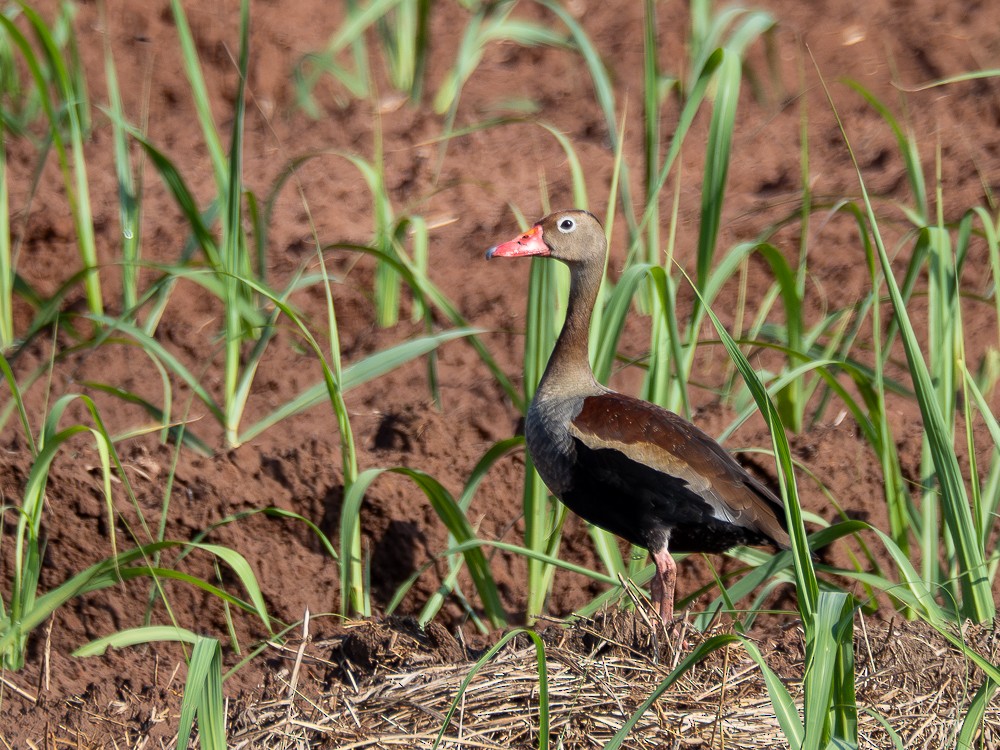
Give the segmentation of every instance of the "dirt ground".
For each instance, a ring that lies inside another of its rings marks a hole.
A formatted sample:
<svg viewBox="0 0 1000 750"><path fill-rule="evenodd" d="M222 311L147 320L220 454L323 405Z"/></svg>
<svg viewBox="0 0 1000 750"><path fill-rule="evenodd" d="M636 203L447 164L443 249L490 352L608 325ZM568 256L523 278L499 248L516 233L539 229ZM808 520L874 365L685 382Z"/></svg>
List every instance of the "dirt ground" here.
<svg viewBox="0 0 1000 750"><path fill-rule="evenodd" d="M399 103L374 60L381 92L377 111L326 79L316 91L323 116L311 120L296 107L290 73L303 55L322 48L341 20L341 3L259 1L254 3L244 172L248 189L266 196L291 160L316 151L278 195L268 233L268 279L278 288L315 256L310 221L323 244L371 241L372 198L357 172L338 152L374 157L379 120L387 186L396 209L421 214L431 225L430 275L472 325L490 330L483 338L505 373L519 376L528 274L526 264L485 264L483 250L519 231L513 206L532 219L543 214L543 181L552 207L569 206L572 187L565 153L547 130L526 123L482 129L452 140L439 163L443 119L429 105ZM751 75L742 92L720 247L749 240L796 211L801 196L799 130L807 113L812 187L816 200L859 194L858 181L820 82L826 80L893 242L906 232L897 204L912 204L902 160L888 125L843 79L858 81L892 109L918 137L925 173L932 179L938 150L946 220L993 200L1000 187L1000 81L988 79L917 92L910 90L930 80L997 65L1000 3L871 0L828 3L759 0L778 22L769 48L758 42L749 55ZM94 638L142 623L145 584L134 583L77 598L36 633L25 670L4 676L0 737L9 747L139 745L143 736L166 742L175 728L184 671L181 649L167 644L77 660L70 652ZM456 495L487 448L518 430L519 415L468 343L457 341L440 350L441 408L432 403L425 362L414 362L347 394L361 467L405 465L427 471ZM183 450L177 460L166 537L185 541L232 513L272 506L304 515L335 539L342 493L339 440L331 408L323 405L279 424L235 450L224 451L219 427L196 401L190 408L191 429L218 452L211 459ZM148 112L148 138L170 156L204 206L213 194L212 170L190 97L168 1L109 4L106 29L93 3L80 3L75 26L94 104L107 103L102 47L107 37L116 58L126 113L137 121ZM493 43L463 91L455 123L460 127L514 112L516 103L532 102L536 118L567 134L584 165L591 209L603 214L615 161L590 79L574 52ZM401 477L385 476L372 485L361 515L376 608L382 612L399 585L429 562L396 614L413 615L439 586L447 533L421 493ZM208 538L246 555L260 581L271 615L283 623L338 610L339 584L334 564L304 524L257 515L211 533ZM94 445L80 437L54 463L48 490L43 591L112 553ZM18 270L42 295L51 295L80 266L60 173L51 159L31 197L36 152L26 139L8 142L13 230L23 239ZM149 423L142 410L85 386L88 381L118 385L156 402L162 400L161 380L154 364L123 342L67 354L25 393L30 414L63 393L90 392L113 434ZM848 514L885 528L879 466L852 422L833 410L817 425L791 439L798 459L829 488ZM642 3L566 2L606 62L628 122L625 151L635 194L641 195ZM813 319L868 289L867 269L851 221L833 215L811 222L808 305ZM220 305L193 283L178 284L159 329L159 340L219 394L222 377ZM376 327L371 296L373 266L353 252L331 250L328 267L343 279L333 289L346 363L423 332L408 319L387 331ZM237 2L187 5L217 123L227 133L236 90ZM248 423L322 379L291 326L284 326L264 358L249 401ZM518 542L522 461L519 456L499 463L477 493L468 515L482 537ZM100 259L117 258L118 209L110 125L97 110L87 158ZM178 259L188 235L179 213L151 168L146 167L143 228L145 258L165 262ZM123 460L143 511L153 518L162 504L175 450L150 436L122 443ZM708 118L700 117L684 150L677 244L680 262L693 263ZM458 4L442 0L433 17L427 91L435 92L451 64L468 17ZM696 368L696 422L717 434L735 415L712 391L726 358L721 347L704 346ZM217 600L168 583L170 605L182 626L227 640L226 614ZM11 419L0 434L0 494L19 498L30 464L20 426ZM684 3L658 3L662 67L681 73L689 21ZM916 403L898 397L891 416L905 473L919 477L920 427ZM525 618L524 560L498 552L490 562L512 622ZM282 657L264 655L226 682L227 697L246 702L272 685ZM560 571L548 606L550 616L565 617L602 590L587 579ZM994 320L969 301L966 315L969 361L976 364L999 339ZM575 517L566 523L563 557L599 568L584 525ZM39 335L13 362L21 380L48 362L54 339ZM831 521L839 517L815 482L802 478L804 506ZM459 602L448 600L438 621L445 632L474 636ZM690 593L709 576L703 561L691 559L681 566L680 595ZM983 251L967 263L969 291L987 294L988 260ZM752 420L728 443L733 448L770 445L762 423ZM324 295L311 290L292 299L323 331ZM641 356L647 340L643 320L634 320L624 336L624 353ZM780 643L789 620L762 617L754 637ZM336 617L317 617L311 635L316 642L344 636ZM257 621L237 617L234 628L244 648L266 635ZM799 253L798 223L778 232L774 242L792 259ZM765 265L750 264L749 303L771 283ZM467 654L449 634L437 663L462 661ZM714 307L725 323L734 321L736 295L723 294ZM615 386L634 393L641 376L633 368L615 375ZM115 267L101 275L110 307L119 299ZM617 221L611 273L624 263L622 221ZM517 14L556 24L541 7L522 1ZM185 570L212 578L209 560L191 559ZM176 383L175 410L185 414L191 393ZM312 670L320 685L346 679L343 672ZM135 511L121 492L119 511L137 528ZM28 328L31 311L24 303L16 310L19 331ZM668 104L663 129L669 135L678 112ZM773 604L789 610L793 594L780 591ZM766 459L750 457L765 477L774 475ZM82 307L78 288L66 300L67 310ZM918 327L924 323L919 298L912 313ZM57 343L71 346L72 333L62 330ZM40 12L51 19L54 3L43 2ZM228 666L242 658L226 647Z"/></svg>

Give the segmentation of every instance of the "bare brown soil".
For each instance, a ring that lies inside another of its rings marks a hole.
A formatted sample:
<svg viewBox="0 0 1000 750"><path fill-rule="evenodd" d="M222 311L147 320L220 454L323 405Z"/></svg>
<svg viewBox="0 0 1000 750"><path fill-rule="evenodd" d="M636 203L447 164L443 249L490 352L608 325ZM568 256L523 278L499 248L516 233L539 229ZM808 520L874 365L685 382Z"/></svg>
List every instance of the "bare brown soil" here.
<svg viewBox="0 0 1000 750"><path fill-rule="evenodd" d="M302 55L321 48L341 20L341 4L254 2L244 177L257 196L266 195L291 159L314 152L277 197L269 233L268 277L278 288L314 257L312 221L321 243L369 242L373 224L370 194L338 150L372 157L380 119L387 185L396 208L425 215L433 227L429 274L473 325L492 331L483 338L506 373L519 374L528 268L517 263L485 265L482 250L518 230L511 205L533 219L543 213L542 180L554 208L571 203L571 185L565 154L550 133L529 123L480 130L451 141L437 171L442 120L429 106L397 103L382 76L378 111L327 81L317 91L324 116L312 121L296 108L289 73ZM842 79L858 80L902 117L920 141L925 173L932 177L939 148L946 220L993 200L1000 187L1000 82L989 79L919 92L905 90L929 80L996 65L1000 5L988 2L861 0L827 3L760 0L778 21L769 55L761 43L750 54L751 77L742 94L720 247L751 239L796 211L800 198L799 128L807 108L812 188L817 201L859 194L858 181L820 82L828 84L892 243L906 231L896 204L912 204L901 158L888 125ZM75 659L70 652L92 639L142 623L147 584L132 583L76 599L36 633L26 669L3 677L0 740L10 747L131 746L170 741L184 676L183 652L171 644ZM431 399L425 362L413 363L347 394L362 467L406 465L429 472L456 494L488 447L518 430L518 414L467 342L453 342L440 350L441 408ZM336 423L328 406L282 422L244 446L206 458L181 451L170 498L167 538L186 540L233 513L272 506L305 515L336 538L343 483ZM194 114L168 2L110 4L106 30L93 3L81 3L76 25L93 102L106 103L102 47L106 34L116 57L127 114L138 121L148 106L148 137L172 159L204 206L213 194L212 170ZM538 118L569 136L584 165L592 209L605 207L614 161L585 66L568 50L492 44L464 90L456 122L461 126L511 112L511 101L534 101ZM340 626L331 616L313 619L307 669L295 678L303 694L321 696L325 709L388 671L466 663L469 628L461 605L449 600L434 628L424 635L407 626L368 642L358 633L384 631L379 622ZM366 499L361 522L376 608L383 610L399 585L428 562L397 614L414 615L440 583L447 533L421 493L400 476L378 479ZM273 618L286 623L339 609L339 584L334 563L304 524L256 515L212 532L207 538L245 554L259 579ZM54 464L48 490L44 591L109 554L112 531L129 546L122 521L109 529L94 446L81 437ZM52 158L31 193L37 154L26 139L8 143L14 229L22 241L18 270L42 295L51 295L80 266L61 178ZM58 356L51 381L44 376L25 392L30 414L64 393L90 392L112 433L148 424L145 412L85 386L89 380L123 387L155 402L163 401L159 372L137 349L122 343ZM879 466L853 424L833 408L820 424L792 438L796 456L853 515L885 528ZM609 66L621 109L628 102L627 158L636 195L641 180L642 3L567 2ZM864 256L850 219L814 217L810 240L810 317L860 298L869 286ZM217 394L222 391L221 306L196 285L180 283L168 307L157 337ZM423 332L409 321L385 331L374 326L371 263L352 252L330 251L329 267L343 279L333 290L346 362ZM217 122L226 130L236 92L237 2L188 6ZM258 374L248 409L248 422L320 380L321 371L290 326L279 333ZM283 696L296 658L292 651L271 647L226 681L234 730L253 748L254 707ZM478 492L469 515L482 537L513 542L520 540L520 458L499 463ZM117 258L118 208L109 124L98 111L87 155L100 258ZM121 444L126 468L146 517L158 517L175 451L149 436ZM143 226L146 259L171 263L179 257L188 235L178 210L147 166ZM701 117L685 148L680 196L679 260L690 265L696 238L707 118ZM696 419L710 434L726 427L734 412L713 393L726 360L721 347L704 346L697 365ZM168 583L170 605L181 626L226 639L225 613L217 600ZM434 92L450 65L468 15L444 1L434 17L428 90ZM12 419L0 434L0 495L19 498L31 463L20 427ZM891 414L904 471L919 477L920 415L912 400L897 398ZM682 2L666 2L659 7L663 68L682 72L688 18ZM494 554L490 562L512 621L523 621L525 563L516 556ZM601 590L583 577L559 572L548 608L551 616L566 616ZM38 335L13 362L21 381L74 342L74 333ZM965 308L970 363L976 363L999 341L994 318L971 300ZM793 619L763 618L754 634L773 654L792 647ZM561 553L573 562L599 567L584 526L571 518ZM193 431L215 449L223 444L218 426L197 402L189 406ZM987 294L988 258L983 251L967 262L969 291ZM804 504L828 520L838 516L816 484L803 478ZM323 331L324 295L312 290L292 300ZM770 444L762 424L751 420L730 443L734 447ZM238 616L234 628L244 648L267 635L258 621ZM635 320L623 340L625 353L641 357L647 339L642 320ZM682 596L708 577L702 561L682 565ZM751 262L748 286L751 301L771 283L765 265ZM790 259L799 252L797 223L774 238ZM732 324L737 303L735 288L715 304L721 318ZM109 266L102 275L109 306L116 305L118 269ZM211 562L193 555L184 570L212 579ZM622 221L617 222L612 272L624 263ZM175 383L175 413L188 413L190 393ZM136 512L121 493L117 513L138 529ZM614 384L633 393L640 376L625 369ZM331 746L356 741L344 733L313 736ZM524 16L552 21L544 11L522 2ZM83 309L78 287L65 300L66 309ZM772 603L791 610L794 593L785 591ZM19 331L30 326L31 310L18 308ZM531 746L531 736L511 736L509 747ZM678 113L667 110L663 127L668 134ZM833 550L832 562L847 562L844 549ZM242 658L227 646L227 666ZM750 457L765 475L769 463ZM922 324L919 296L912 314Z"/></svg>

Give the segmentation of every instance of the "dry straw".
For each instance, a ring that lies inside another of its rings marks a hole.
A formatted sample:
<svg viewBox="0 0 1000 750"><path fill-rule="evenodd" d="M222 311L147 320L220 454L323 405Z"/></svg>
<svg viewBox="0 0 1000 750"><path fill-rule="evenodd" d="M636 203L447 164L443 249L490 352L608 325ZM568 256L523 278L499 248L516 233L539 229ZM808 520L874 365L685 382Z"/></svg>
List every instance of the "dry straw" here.
<svg viewBox="0 0 1000 750"><path fill-rule="evenodd" d="M525 640L514 641L481 669L462 696L459 689L473 665L468 661L450 661L464 649L439 626L424 634L405 624L384 625L369 621L351 626L337 639L312 643L304 656L295 648L284 652L290 663L303 658L307 670L288 670L298 681L230 707L230 747L287 749L314 746L349 748L431 747L453 702L459 700L441 748L538 748L538 673L535 648ZM894 748L887 724L906 747L953 747L970 698L984 678L934 631L918 623L895 623L859 632L856 645L860 748ZM550 747L602 748L672 668L672 650L668 644L655 644L644 625L628 616L608 618L597 631L593 625L549 629L545 635L549 693ZM685 675L638 723L625 745L634 748L727 748L731 750L781 747L785 744L759 669L740 648L718 651ZM784 639L759 645L801 707L802 648L800 634L791 629ZM971 628L963 636L981 653L995 658L1000 646L996 629ZM984 748L1000 744L1000 704L988 705L980 740ZM687 634L688 647L703 636Z"/></svg>

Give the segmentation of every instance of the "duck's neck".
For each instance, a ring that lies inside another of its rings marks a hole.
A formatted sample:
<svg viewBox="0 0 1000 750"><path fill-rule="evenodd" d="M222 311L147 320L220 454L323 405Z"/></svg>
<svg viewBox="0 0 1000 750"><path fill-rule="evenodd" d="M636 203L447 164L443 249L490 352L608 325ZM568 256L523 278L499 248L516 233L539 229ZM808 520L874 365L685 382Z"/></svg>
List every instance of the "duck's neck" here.
<svg viewBox="0 0 1000 750"><path fill-rule="evenodd" d="M589 358L589 333L592 314L597 298L603 273L602 265L595 263L582 263L570 265L571 278L569 297L565 321L538 388L539 396L548 397L590 395L603 390L594 377Z"/></svg>

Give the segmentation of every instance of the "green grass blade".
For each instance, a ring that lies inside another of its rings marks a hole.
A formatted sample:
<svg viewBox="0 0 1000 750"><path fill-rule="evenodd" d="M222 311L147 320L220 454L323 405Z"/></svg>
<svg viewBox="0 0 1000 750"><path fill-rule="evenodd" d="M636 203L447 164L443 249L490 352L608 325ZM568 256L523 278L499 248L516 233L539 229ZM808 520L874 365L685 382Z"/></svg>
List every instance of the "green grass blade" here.
<svg viewBox="0 0 1000 750"><path fill-rule="evenodd" d="M806 659L803 688L804 696L805 737L802 746L803 750L818 750L832 741L846 742L848 747L857 747L857 713L854 693L853 636L852 620L854 612L846 592L824 592L818 595L815 626L806 630Z"/></svg>
<svg viewBox="0 0 1000 750"><path fill-rule="evenodd" d="M892 131L903 159L912 196L917 203L916 218L918 226L923 226L931 221L925 177L916 141L912 133L905 131L888 107L858 81L847 80L843 82L858 93L883 119Z"/></svg>
<svg viewBox="0 0 1000 750"><path fill-rule="evenodd" d="M715 52L707 61L703 75L698 78L694 88L690 91L681 111L664 161L659 170L654 189L646 197L647 203L630 244L626 265L635 261L640 242L639 231L648 226L654 214L658 214L658 197L675 162L680 153L684 140L705 97L713 76L721 60L721 52ZM659 264L659 248L649 247L648 263Z"/></svg>
<svg viewBox="0 0 1000 750"><path fill-rule="evenodd" d="M359 9L354 1L347 2L347 18L327 43L322 52L307 55L300 60L295 69L295 86L298 105L310 116L316 118L321 117L321 111L313 95L314 90L324 73L331 73L355 95L360 98L369 95L368 82L367 50L364 35L367 29L389 13L404 0L373 0ZM337 58L348 46L354 49L355 70L348 70L338 63Z"/></svg>
<svg viewBox="0 0 1000 750"><path fill-rule="evenodd" d="M612 586L618 586L618 580L593 569L572 563L549 554L532 550L520 545L477 538L473 538L466 542L457 544L442 553L446 555L464 552L469 549L481 547L488 547L522 556L529 559L536 559L548 565L581 575L602 584Z"/></svg>
<svg viewBox="0 0 1000 750"><path fill-rule="evenodd" d="M596 341L596 350L592 358L592 363L595 375L599 382L606 383L612 372L618 346L633 299L640 291L642 282L655 266L642 263L635 263L628 266L622 274L610 295L606 296L606 303L603 313L600 328L592 332L591 340Z"/></svg>
<svg viewBox="0 0 1000 750"><path fill-rule="evenodd" d="M433 99L433 107L438 114L446 114L446 130L450 132L460 99L461 91L478 66L488 44L495 42L509 41L523 46L566 46L564 36L540 24L520 19L510 19L510 14L516 4L504 2L492 4L482 4L467 25L456 53L453 67L447 74Z"/></svg>
<svg viewBox="0 0 1000 750"><path fill-rule="evenodd" d="M197 115L212 166L219 195L225 196L228 192L226 188L228 170L226 156L212 114L211 102L200 66L196 44L180 0L171 0L171 8L180 43L185 72L192 95Z"/></svg>
<svg viewBox="0 0 1000 750"><path fill-rule="evenodd" d="M341 243L333 247L356 251L371 255L392 265L413 291L434 305L451 324L460 328L468 327L468 322L458 309L437 287L429 278L407 263L407 258L399 256L390 259L377 249L365 246ZM475 335L471 335L469 341L494 378L518 409L522 411L527 407L523 395L502 370L481 340Z"/></svg>
<svg viewBox="0 0 1000 750"><path fill-rule="evenodd" d="M715 77L716 90L706 149L706 163L704 169L702 187L701 218L697 248L697 273L696 278L699 290L704 287L712 264L720 224L731 152L731 147L742 74L742 68L738 54L723 49Z"/></svg>
<svg viewBox="0 0 1000 750"><path fill-rule="evenodd" d="M656 196L657 168L659 164L661 86L658 53L658 39L655 0L644 0L643 30L644 34L643 113L644 136L645 188L647 196ZM659 234L659 200L654 198L651 202L652 211L647 227L647 240L648 246L658 252L660 247Z"/></svg>
<svg viewBox="0 0 1000 750"><path fill-rule="evenodd" d="M917 92L956 83L987 78L1000 77L1000 69L994 68L968 72L954 75L923 84L915 87L907 88L899 87L906 91Z"/></svg>
<svg viewBox="0 0 1000 750"><path fill-rule="evenodd" d="M987 710L991 705L997 692L998 683L989 678L986 678L969 705L963 718L961 728L955 744L956 750L972 750L977 747L982 747L976 741L981 735Z"/></svg>
<svg viewBox="0 0 1000 750"><path fill-rule="evenodd" d="M799 502L790 447L778 414L762 383L739 347L711 309L705 305L706 311L759 408L772 437L772 444L778 467L778 478L785 506L787 525L791 539L795 570L796 586L800 609L805 627L809 628L815 615L817 598L819 591Z"/></svg>
<svg viewBox="0 0 1000 750"><path fill-rule="evenodd" d="M141 213L137 187L132 168L126 129L123 125L125 116L109 34L104 34L105 79L107 83L108 97L111 119L116 171L118 183L118 196L121 237L122 286L123 306L125 310L134 310L138 301L138 280L141 257ZM107 26L105 6L102 2L99 6L102 25Z"/></svg>
<svg viewBox="0 0 1000 750"><path fill-rule="evenodd" d="M430 750L436 750L441 744L452 718L472 680L479 671L484 666L511 640L520 635L525 635L532 641L536 651L536 662L539 681L538 704L539 719L538 740L539 750L547 750L549 741L549 709L547 668L544 643L538 634L528 628L518 628L506 634L477 661L461 684L449 710L446 714L440 730Z"/></svg>
<svg viewBox="0 0 1000 750"><path fill-rule="evenodd" d="M567 158L572 188L573 207L587 210L589 206L584 170L569 138L553 126L543 122L538 124L552 135L562 148Z"/></svg>
<svg viewBox="0 0 1000 750"><path fill-rule="evenodd" d="M446 342L479 334L481 329L459 328L407 341L370 355L362 360L344 367L339 387L345 392L377 378L415 359L430 353ZM279 422L328 400L327 386L325 381L314 385L248 427L239 435L239 442L247 442Z"/></svg>
<svg viewBox="0 0 1000 750"><path fill-rule="evenodd" d="M771 554L751 548L738 548L729 554L752 567L747 570L729 578L736 578L730 583L727 578L725 594L717 596L694 620L696 627L703 630L713 623L719 612L725 612L729 603L738 603L771 581L794 581L794 572L790 577L786 571L794 565L790 550ZM818 531L810 536L808 542L810 550L822 549L837 540L852 535L858 537L859 532L870 530L870 526L860 521L843 521ZM855 571L846 571L844 575L855 575ZM882 589L887 588L884 578Z"/></svg>
<svg viewBox="0 0 1000 750"><path fill-rule="evenodd" d="M743 647L760 668L777 719L790 748L803 748L805 731L797 709L785 684L767 664L763 656L756 645L748 639L742 639Z"/></svg>
<svg viewBox="0 0 1000 750"><path fill-rule="evenodd" d="M639 721L660 697L664 693L683 675L713 652L732 644L741 642L740 637L733 635L716 635L697 645L691 653L687 655L669 675L660 682L650 695L629 718L607 744L604 745L604 750L618 750L628 738L630 734Z"/></svg>
<svg viewBox="0 0 1000 750"><path fill-rule="evenodd" d="M13 627L0 631L0 654L4 654L5 662L11 663L11 649L25 642L30 633L47 619L59 608L75 597L94 591L120 584L137 577L169 578L192 585L219 599L256 615L270 631L270 622L259 585L246 560L238 552L216 545L186 542L163 541L142 545L127 551L114 554L79 573L55 588L36 598L33 592L26 591L23 583L19 596L17 618L11 617L8 623L16 623ZM250 602L246 603L207 583L187 574L172 570L153 568L146 564L134 565L142 560L147 562L161 551L170 548L199 549L225 562L232 570L250 597ZM77 425L52 436L48 444L54 452L66 439L89 428ZM37 479L29 479L32 497L37 496L40 482L44 483L44 472L42 468L33 471ZM51 463L51 458L43 450L38 463ZM24 581L29 584L32 578L30 567ZM105 468L106 485L110 486L110 475ZM120 464L115 457L120 476L124 476ZM27 564L33 564L30 549ZM53 411L61 411L68 402Z"/></svg>
<svg viewBox="0 0 1000 750"><path fill-rule="evenodd" d="M242 226L243 166L243 129L245 113L245 92L249 55L249 0L242 0L240 16L240 45L238 71L239 75L234 112L226 180L219 182L220 192L225 204L222 226L223 293L225 349L224 384L225 440L227 448L238 445L238 432L245 400L239 398L237 392L240 375L244 322L240 312L241 304L247 297L241 279L250 277L251 270L246 239Z"/></svg>
<svg viewBox="0 0 1000 750"><path fill-rule="evenodd" d="M89 309L96 314L103 313L103 306L96 253L93 219L90 204L85 155L83 148L87 101L84 92L76 89L73 75L67 67L65 57L53 38L51 29L32 7L20 1L19 6L28 20L41 46L47 68L53 72L53 96L63 105L57 113L47 93L39 96L49 122L49 133L55 146L74 223L75 232L85 273L83 280ZM38 57L25 37L13 22L4 14L0 12L0 24L19 49L39 92L49 92L51 87L42 70ZM68 122L70 159L63 139L60 115L63 111Z"/></svg>
<svg viewBox="0 0 1000 750"><path fill-rule="evenodd" d="M221 646L217 639L201 637L195 642L188 667L188 673L180 712L177 747L187 747L195 716L198 720L200 746L206 750L226 750L227 746L225 719L225 705L222 689Z"/></svg>
<svg viewBox="0 0 1000 750"><path fill-rule="evenodd" d="M524 442L523 436L515 436L495 443L479 460L467 479L462 493L457 503L458 507L463 513L467 513L477 489L495 463L517 448L523 448ZM424 605L418 618L421 626L425 626L436 617L448 594L455 590L459 573L463 568L464 558L456 553L448 556L449 572L441 584ZM402 597L404 584L394 598L394 603L387 609L392 610ZM448 545L451 547L457 544L457 540L449 529Z"/></svg>
<svg viewBox="0 0 1000 750"><path fill-rule="evenodd" d="M971 430L972 421L971 404L968 404L969 396L987 427L994 446L994 461L996 462L997 451L1000 447L1000 424L995 416L972 375L963 362L962 371L967 403L970 409L966 417L966 421ZM1000 497L995 492L992 496L987 493L986 498L992 497L991 502L984 502L979 505L979 517L974 519L980 540L985 548L990 538L991 532L996 523L998 507L1000 507ZM975 456L973 451L969 456Z"/></svg>
<svg viewBox="0 0 1000 750"><path fill-rule="evenodd" d="M137 645L159 642L179 642L194 645L201 636L191 631L180 627L160 625L155 625L125 629L94 640L74 650L72 656L82 658L104 655L108 648L122 649Z"/></svg>
<svg viewBox="0 0 1000 750"><path fill-rule="evenodd" d="M204 217L198 208L193 194L189 189L180 173L168 157L139 132L133 129L129 133L142 148L180 209L198 248L202 250L210 266L215 269L221 268L221 258L217 243L209 229Z"/></svg>
<svg viewBox="0 0 1000 750"><path fill-rule="evenodd" d="M448 491L436 480L424 472L407 468L399 468L392 471L408 477L422 490L451 536L459 543L476 538L475 534L461 506L456 503ZM487 560L480 550L470 549L465 556L465 561L475 586L478 591L488 618L494 627L502 627L506 625L506 620L496 584L494 580Z"/></svg>
<svg viewBox="0 0 1000 750"><path fill-rule="evenodd" d="M361 580L362 562L360 556L360 512L366 491L373 481L386 472L398 473L411 479L421 490L452 536L461 544L476 539L475 534L463 511L443 486L426 473L404 467L386 469L375 468L362 471L350 486L346 487L341 512L340 548L342 612L346 615L356 611L366 615L365 609L371 610ZM486 558L479 546L471 546L463 551L468 569L482 600L486 613L494 627L500 627L505 623L504 610Z"/></svg>
<svg viewBox="0 0 1000 750"><path fill-rule="evenodd" d="M937 626L946 622L945 613L935 600L927 581L918 573L907 554L897 545L893 539L880 530L874 529L876 535L881 541L886 551L890 554L902 583L912 595L914 608L917 614L931 624Z"/></svg>
<svg viewBox="0 0 1000 750"><path fill-rule="evenodd" d="M568 30L574 45L582 56L594 87L595 98L604 117L613 151L619 149L622 136L617 127L617 116L614 91L609 74L599 54L581 25L566 9L562 4L553 0L539 0L541 4L558 17ZM626 163L622 162L621 167L621 179L619 183L620 196L625 218L629 225L630 234L634 237L639 236L635 226L633 204ZM647 200L654 202L651 198L647 195Z"/></svg>
<svg viewBox="0 0 1000 750"><path fill-rule="evenodd" d="M5 136L6 128L0 122L0 353L5 352L14 345L13 307L14 281L15 276L14 261L11 251L11 230L9 204L9 193L7 175L6 146Z"/></svg>
<svg viewBox="0 0 1000 750"><path fill-rule="evenodd" d="M568 292L568 270L561 264L553 264L541 259L532 259L529 280L524 359L524 403L530 403L542 375L562 323L563 308L559 300L566 300ZM550 549L559 542L556 519L559 512L546 487L535 470L530 456L526 456L524 484L522 490L522 505L524 513L524 543L527 548L537 551ZM548 591L548 584L554 571L538 559L528 558L527 611L528 621L543 613Z"/></svg>
<svg viewBox="0 0 1000 750"><path fill-rule="evenodd" d="M929 371L922 354L878 227L878 222L871 204L863 176L828 90L827 96L854 164L875 243L877 259L883 274L894 314L899 322L901 338L923 422L931 456L940 488L942 510L956 549L961 599L958 603L960 616L982 622L992 619L996 611L990 588L984 550L975 535L970 505L955 454L949 439L950 431L946 425Z"/></svg>
<svg viewBox="0 0 1000 750"><path fill-rule="evenodd" d="M224 423L224 414L222 409L194 375L168 350L154 338L132 324L125 321L107 316L90 316L110 329L117 329L136 340L147 355L154 357L164 364L168 370L181 379L206 406L220 424Z"/></svg>
<svg viewBox="0 0 1000 750"><path fill-rule="evenodd" d="M187 429L177 430L178 425L170 423L169 415L161 408L150 402L136 393L123 388L93 381L80 381L81 385L113 396L124 402L139 406L151 416L157 423L157 429L166 429L168 435L178 436L183 445L205 457L211 457L214 453L210 447ZM113 442L120 442L121 437L116 437Z"/></svg>
<svg viewBox="0 0 1000 750"><path fill-rule="evenodd" d="M5 355L0 350L0 369L3 373L11 394L11 403L15 405L21 422L24 438L28 446L29 452L32 457L37 456L37 450L26 408L23 400L21 391L9 362Z"/></svg>

